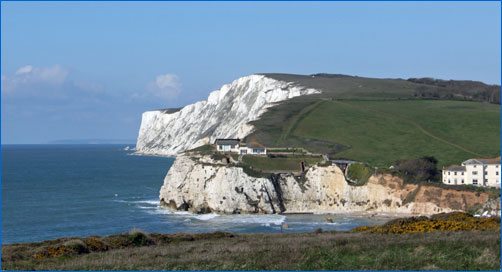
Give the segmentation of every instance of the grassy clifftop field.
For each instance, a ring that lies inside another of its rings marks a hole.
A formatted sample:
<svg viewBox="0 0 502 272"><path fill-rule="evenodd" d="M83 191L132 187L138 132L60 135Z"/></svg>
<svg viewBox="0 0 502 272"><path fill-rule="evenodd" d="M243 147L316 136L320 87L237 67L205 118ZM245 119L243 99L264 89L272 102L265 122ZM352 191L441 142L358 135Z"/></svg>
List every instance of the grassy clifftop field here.
<svg viewBox="0 0 502 272"><path fill-rule="evenodd" d="M453 83L442 89L434 85L418 84L411 81L387 79L370 79L344 76L320 77L285 75L271 75L280 79L297 82L297 84L322 89L324 94L293 98L273 107L259 120L253 123L257 129L248 139L256 139L264 145L278 147L303 147L315 152L330 154L331 158L344 158L366 162L376 166L388 166L398 159L410 159L425 156L433 156L437 158L440 166L457 163L474 157L495 157L500 155L500 105L486 102L476 101L483 94L490 97L496 96L494 89L500 93L500 87L474 83L455 88ZM429 95L420 96L421 92ZM484 85L487 89L479 87Z"/></svg>

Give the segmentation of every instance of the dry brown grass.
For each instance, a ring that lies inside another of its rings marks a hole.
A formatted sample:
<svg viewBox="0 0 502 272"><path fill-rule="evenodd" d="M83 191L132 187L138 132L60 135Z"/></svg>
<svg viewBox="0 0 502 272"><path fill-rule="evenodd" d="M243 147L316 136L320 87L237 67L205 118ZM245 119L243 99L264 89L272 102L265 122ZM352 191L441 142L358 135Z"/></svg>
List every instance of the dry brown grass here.
<svg viewBox="0 0 502 272"><path fill-rule="evenodd" d="M103 237L95 236L84 238L66 238L36 243L2 245L2 268L10 270L418 270L500 270L500 218L484 219L461 213L437 214L431 218L423 217L394 220L382 226L357 228L348 233L334 232L293 233L285 234L236 234L221 232L198 234L177 233L173 234L146 233L140 230L133 230L127 233ZM461 228L432 228L433 233L422 233L431 230L422 226L443 226L437 222L450 222L466 224L468 230ZM396 229L408 231L386 231ZM385 231L375 231L378 227Z"/></svg>
<svg viewBox="0 0 502 272"><path fill-rule="evenodd" d="M239 234L219 233L190 235L186 234L149 234L155 244L148 246L133 246L115 249L111 248L107 251L75 255L67 255L37 259L32 257L34 252L50 246L54 247L75 239L28 244L2 245L2 269L13 270L322 270L411 270L415 269L434 270L486 270L491 269L500 270L500 232L473 232L452 232L420 233L400 235L357 233L325 232L321 233L271 234ZM94 238L108 244L118 236Z"/></svg>

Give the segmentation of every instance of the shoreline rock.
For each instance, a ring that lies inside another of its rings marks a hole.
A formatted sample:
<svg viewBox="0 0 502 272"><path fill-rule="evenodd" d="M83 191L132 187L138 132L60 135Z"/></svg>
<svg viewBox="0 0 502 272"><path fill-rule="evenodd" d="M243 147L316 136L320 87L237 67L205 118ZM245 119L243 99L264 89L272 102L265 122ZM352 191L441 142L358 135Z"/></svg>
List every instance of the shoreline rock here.
<svg viewBox="0 0 502 272"><path fill-rule="evenodd" d="M333 213L348 212L388 213L418 215L416 214L429 215L445 212L477 210L486 211L491 215L500 215L500 198L493 199L486 193L464 191L414 184L405 184L400 178L387 174L372 175L365 186L355 186L348 184L341 169L337 165L322 166L316 165L306 171L305 178L300 180L289 174L278 175L271 178L249 176L239 165L225 165L218 161L214 161L208 156L198 156L183 154L178 156L169 171L161 188L159 196L160 200L172 209L188 211L195 213L274 213L291 212L304 213L308 212L319 213L328 211Z"/></svg>

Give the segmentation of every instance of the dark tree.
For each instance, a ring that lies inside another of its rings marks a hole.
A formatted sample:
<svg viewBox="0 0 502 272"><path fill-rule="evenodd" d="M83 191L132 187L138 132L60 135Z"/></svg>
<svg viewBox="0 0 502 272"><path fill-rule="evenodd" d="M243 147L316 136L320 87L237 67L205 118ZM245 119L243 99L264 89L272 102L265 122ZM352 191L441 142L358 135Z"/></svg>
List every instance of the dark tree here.
<svg viewBox="0 0 502 272"><path fill-rule="evenodd" d="M437 167L437 159L431 156L426 156L421 158L408 160L398 160L395 164L401 173L404 174L404 177L407 182L418 182L422 181L437 182L440 180L440 172Z"/></svg>

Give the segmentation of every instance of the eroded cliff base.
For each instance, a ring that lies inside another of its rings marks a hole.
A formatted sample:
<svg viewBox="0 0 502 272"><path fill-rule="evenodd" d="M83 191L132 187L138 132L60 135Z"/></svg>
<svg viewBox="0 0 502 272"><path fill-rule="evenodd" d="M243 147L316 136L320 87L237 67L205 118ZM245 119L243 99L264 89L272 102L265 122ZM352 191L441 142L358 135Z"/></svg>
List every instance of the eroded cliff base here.
<svg viewBox="0 0 502 272"><path fill-rule="evenodd" d="M179 156L169 171L160 190L160 202L175 210L182 210L197 213L206 213L210 212L223 213L329 213L352 212L374 212L429 215L443 212L464 211L494 215L500 215L500 196L482 192L466 191L438 187L433 185L405 184L401 178L387 174L376 174L371 176L365 185L355 186L348 183L343 172L337 165L319 163L311 166L301 175L289 173L277 174L268 174L252 171L237 161L214 160L211 156L185 153Z"/></svg>

